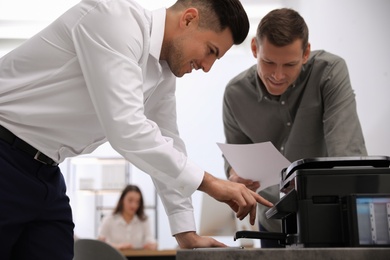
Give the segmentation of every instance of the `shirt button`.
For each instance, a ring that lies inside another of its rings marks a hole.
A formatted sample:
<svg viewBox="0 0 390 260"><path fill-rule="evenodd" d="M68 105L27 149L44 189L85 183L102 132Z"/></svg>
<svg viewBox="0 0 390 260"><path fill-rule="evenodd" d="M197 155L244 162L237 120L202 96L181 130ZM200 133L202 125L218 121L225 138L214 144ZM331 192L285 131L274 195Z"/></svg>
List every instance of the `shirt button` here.
<svg viewBox="0 0 390 260"><path fill-rule="evenodd" d="M280 149L282 152L284 150L284 146L283 145Z"/></svg>
<svg viewBox="0 0 390 260"><path fill-rule="evenodd" d="M281 101L281 105L285 105L285 101Z"/></svg>
<svg viewBox="0 0 390 260"><path fill-rule="evenodd" d="M291 126L291 122L289 122L288 121L287 126Z"/></svg>

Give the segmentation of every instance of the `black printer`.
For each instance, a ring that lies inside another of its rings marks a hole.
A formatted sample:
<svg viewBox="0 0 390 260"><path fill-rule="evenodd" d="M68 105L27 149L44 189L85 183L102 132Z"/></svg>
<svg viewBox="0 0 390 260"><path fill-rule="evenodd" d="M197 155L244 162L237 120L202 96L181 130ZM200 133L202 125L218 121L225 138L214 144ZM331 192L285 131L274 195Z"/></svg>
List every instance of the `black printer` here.
<svg viewBox="0 0 390 260"><path fill-rule="evenodd" d="M275 239L288 247L365 247L390 246L390 157L384 156L370 156L366 157L325 157L299 160L294 162L287 168L281 171L280 191L289 190L275 205L266 212L266 218L282 219L282 233L247 231L240 231L236 232L234 239L244 238Z"/></svg>

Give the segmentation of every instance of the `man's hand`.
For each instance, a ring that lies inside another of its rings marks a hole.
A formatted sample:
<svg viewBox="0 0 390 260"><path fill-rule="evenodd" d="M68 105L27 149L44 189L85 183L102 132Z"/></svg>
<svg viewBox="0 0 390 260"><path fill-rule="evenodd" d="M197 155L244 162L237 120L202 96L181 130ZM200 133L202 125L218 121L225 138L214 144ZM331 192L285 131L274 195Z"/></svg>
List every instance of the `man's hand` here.
<svg viewBox="0 0 390 260"><path fill-rule="evenodd" d="M231 168L229 172L229 179L230 181L244 184L247 188L255 192L260 187L260 183L257 181L255 181L247 179L242 178L235 172L233 168Z"/></svg>
<svg viewBox="0 0 390 260"><path fill-rule="evenodd" d="M208 173L206 171L202 182L198 189L206 193L218 201L223 202L229 205L236 214L236 217L241 220L245 218L249 213L250 217L250 223L254 225L256 217L257 202L269 207L273 207L273 204L265 199L255 192L251 191L243 184L220 179L216 178Z"/></svg>
<svg viewBox="0 0 390 260"><path fill-rule="evenodd" d="M191 231L192 232L185 232L176 234L175 237L177 241L180 248L185 249L199 248L212 247L226 247L228 246L210 237L206 237L197 235L195 232Z"/></svg>

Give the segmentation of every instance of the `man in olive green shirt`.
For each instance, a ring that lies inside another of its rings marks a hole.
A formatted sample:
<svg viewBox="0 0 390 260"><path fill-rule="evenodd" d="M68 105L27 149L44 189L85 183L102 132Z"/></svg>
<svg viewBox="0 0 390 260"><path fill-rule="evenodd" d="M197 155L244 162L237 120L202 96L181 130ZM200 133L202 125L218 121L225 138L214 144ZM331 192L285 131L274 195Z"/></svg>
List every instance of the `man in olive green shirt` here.
<svg viewBox="0 0 390 260"><path fill-rule="evenodd" d="M308 40L308 28L303 18L295 10L284 8L271 11L262 19L257 29L257 36L252 39L251 46L253 55L257 60L257 64L244 71L231 80L226 87L223 103L223 119L226 142L232 144L246 144L270 141L291 162L303 158L335 156L362 156L367 155L363 136L356 108L355 94L351 86L347 65L343 59L335 55L321 50L312 52ZM264 213L268 208L258 205L258 213L261 231L281 232L280 220L270 220L266 218ZM226 173L229 180L246 184L249 189L257 190L261 183L241 178L226 161L225 166ZM274 203L279 200L279 186L275 185L260 192L262 196ZM278 243L271 241L261 241L263 247L279 247ZM263 174L260 168L258 174Z"/></svg>

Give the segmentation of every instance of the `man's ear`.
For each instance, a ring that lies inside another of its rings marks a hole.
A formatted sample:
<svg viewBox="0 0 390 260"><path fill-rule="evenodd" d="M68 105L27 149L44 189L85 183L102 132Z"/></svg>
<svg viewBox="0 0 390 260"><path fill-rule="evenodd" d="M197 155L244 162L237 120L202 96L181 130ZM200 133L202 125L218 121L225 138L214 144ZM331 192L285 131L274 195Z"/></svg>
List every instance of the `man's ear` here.
<svg viewBox="0 0 390 260"><path fill-rule="evenodd" d="M198 25L199 21L199 14L197 9L195 8L188 8L187 10L186 8L182 14L180 22L181 27L183 28L195 25L196 26Z"/></svg>
<svg viewBox="0 0 390 260"><path fill-rule="evenodd" d="M257 53L258 49L256 39L256 37L253 37L251 41L251 50L254 57L255 58L257 58Z"/></svg>
<svg viewBox="0 0 390 260"><path fill-rule="evenodd" d="M303 64L305 64L307 62L310 55L311 47L310 43L308 43L303 55Z"/></svg>

